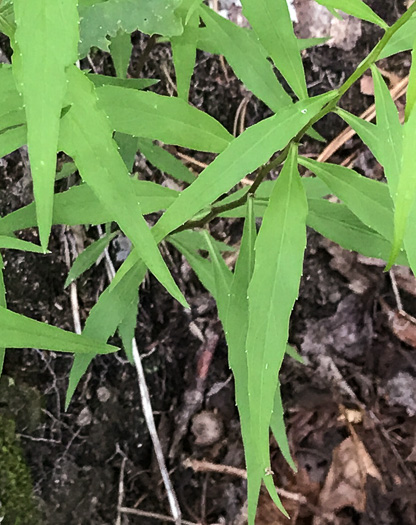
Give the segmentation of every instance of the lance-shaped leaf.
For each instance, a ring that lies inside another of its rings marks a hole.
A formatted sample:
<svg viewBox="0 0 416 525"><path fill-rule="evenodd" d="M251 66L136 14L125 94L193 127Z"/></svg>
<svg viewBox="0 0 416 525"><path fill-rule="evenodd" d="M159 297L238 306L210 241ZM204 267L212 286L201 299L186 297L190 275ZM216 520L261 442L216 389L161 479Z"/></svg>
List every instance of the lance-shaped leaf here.
<svg viewBox="0 0 416 525"><path fill-rule="evenodd" d="M9 129L0 134L0 159L18 149L27 143L27 129L25 125L24 125Z"/></svg>
<svg viewBox="0 0 416 525"><path fill-rule="evenodd" d="M416 173L414 167L414 151L416 140L416 112L413 110L404 126L403 137L403 150L402 165L394 201L395 208L394 223L394 240L391 254L387 266L389 270L396 260L401 248L406 232L408 220L414 205L416 194ZM415 245L414 239L409 239L409 244Z"/></svg>
<svg viewBox="0 0 416 525"><path fill-rule="evenodd" d="M416 36L416 17L414 14L404 25L397 30L387 44L382 50L378 59L380 60L395 54L412 49Z"/></svg>
<svg viewBox="0 0 416 525"><path fill-rule="evenodd" d="M219 48L220 53L224 55L237 76L245 85L252 92L275 112L292 102L289 96L278 81L267 58L267 53L264 49L250 34L205 6L201 6L200 15L208 30L211 38Z"/></svg>
<svg viewBox="0 0 416 525"><path fill-rule="evenodd" d="M103 207L101 201L87 184L81 184L61 193L55 195L53 214L53 224L77 225L82 224L99 224L116 221L116 216L113 211ZM178 196L178 192L149 181L138 181L130 178L130 186L129 190L141 204L142 213L147 214L163 210L170 206ZM0 233L4 234L36 226L35 204L32 203L9 214L0 220Z"/></svg>
<svg viewBox="0 0 416 525"><path fill-rule="evenodd" d="M106 37L115 37L120 28L127 33L131 33L136 30L149 34L158 34L166 36L180 35L183 30L180 18L175 11L181 0L152 0L152 2L131 0L108 0L104 2L95 2L91 5L80 7L81 18L79 52L81 58L85 57L93 45L105 51L109 51L110 40Z"/></svg>
<svg viewBox="0 0 416 525"><path fill-rule="evenodd" d="M255 256L254 247L257 236L253 203L253 198L249 198L246 208L246 215L239 256L237 260L226 308L222 319L228 347L228 355L229 363L234 375L236 401L240 417L241 430L245 453L246 467L248 475L248 514L252 523L254 519L262 480L264 476L264 471L257 460L256 447L251 435L251 428L250 421L251 417L248 386L248 369L246 349L246 341L248 325L248 308L247 291L253 273Z"/></svg>
<svg viewBox="0 0 416 525"><path fill-rule="evenodd" d="M29 242L21 240L17 238L9 236L0 235L0 248L8 249L19 250L37 253L43 253L43 249L41 247Z"/></svg>
<svg viewBox="0 0 416 525"><path fill-rule="evenodd" d="M160 81L156 79L146 78L135 79L137 78L121 78L98 74L88 74L89 79L96 87L109 86L107 85L114 86L130 89L136 89L140 90L145 89L154 85Z"/></svg>
<svg viewBox="0 0 416 525"><path fill-rule="evenodd" d="M114 139L118 146L120 156L121 156L129 172L132 172L135 161L136 155L138 148L138 139L129 135L123 133L115 132L114 135Z"/></svg>
<svg viewBox="0 0 416 525"><path fill-rule="evenodd" d="M78 30L77 0L34 0L28 3L24 0L14 0L16 27L13 60L13 70L16 78L18 90L22 93L25 106L28 130L28 147L41 244L46 250L52 222L53 199L60 116L67 85L65 69L77 60Z"/></svg>
<svg viewBox="0 0 416 525"><path fill-rule="evenodd" d="M11 39L13 38L15 30L15 23L14 18L13 5L12 0L3 0L0 5L0 31L6 35Z"/></svg>
<svg viewBox="0 0 416 525"><path fill-rule="evenodd" d="M298 44L297 39L294 33L293 26L286 0L242 0L243 12L250 23L261 42L276 66L284 77L295 93L300 99L308 97L304 70Z"/></svg>
<svg viewBox="0 0 416 525"><path fill-rule="evenodd" d="M126 79L132 51L131 35L127 32L122 29L120 29L117 33L111 40L110 49L111 55L116 73L119 78Z"/></svg>
<svg viewBox="0 0 416 525"><path fill-rule="evenodd" d="M377 122L377 128L379 136L379 145L377 149L378 159L384 168L386 177L388 181L391 196L394 199L400 173L402 160L402 150L403 130L400 121L398 109L385 82L376 66L371 66L374 85ZM371 145L367 145L372 149Z"/></svg>
<svg viewBox="0 0 416 525"><path fill-rule="evenodd" d="M98 354L105 354L119 350L112 346L105 344L94 338L75 334L43 323L13 312L0 305L0 344L2 347L15 348L35 348L63 352L82 353L82 354L94 352Z"/></svg>
<svg viewBox="0 0 416 525"><path fill-rule="evenodd" d="M210 255L211 265L213 269L214 281L214 286L213 295L216 300L220 318L223 318L225 314L225 310L229 295L232 278L232 273L222 257L217 245L214 243L212 238L207 231L204 231L204 238L206 242L206 247Z"/></svg>
<svg viewBox="0 0 416 525"><path fill-rule="evenodd" d="M297 468L294 462L291 454L286 432L286 429L284 419L284 409L281 396L280 386L280 382L279 382L276 389L274 401L274 405L270 423L270 427L281 452L283 456L292 469L296 472ZM300 356L295 354L295 359L298 360ZM290 355L287 349L290 345L287 345L286 352Z"/></svg>
<svg viewBox="0 0 416 525"><path fill-rule="evenodd" d="M255 246L256 253L254 272L248 289L249 313L249 321L246 346L247 350L251 437L256 448L257 459L265 475L264 481L273 484L270 474L269 429L280 367L286 350L290 315L298 295L300 280L302 273L304 251L306 246L306 220L308 209L306 197L297 169L297 148L292 146L287 160L273 190ZM279 503L279 508L284 512L283 506Z"/></svg>
<svg viewBox="0 0 416 525"><path fill-rule="evenodd" d="M181 99L177 98L159 95L155 93L130 90L113 86L105 86L96 90L100 105L108 116L114 130L135 136L155 140L159 140L167 144L174 144L201 151L218 152L223 151L233 138L221 124L207 114L191 106Z"/></svg>
<svg viewBox="0 0 416 525"><path fill-rule="evenodd" d="M13 74L13 70L11 66L2 64L0 67L0 94L2 102L0 109L0 130L10 126L10 119L6 118L8 114L18 112L22 113L24 118L24 113L22 96L21 96L16 87L15 79Z"/></svg>
<svg viewBox="0 0 416 525"><path fill-rule="evenodd" d="M412 62L410 71L409 76L409 82L407 91L406 96L405 117L405 121L407 121L411 113L414 108L416 100L416 39L412 51Z"/></svg>
<svg viewBox="0 0 416 525"><path fill-rule="evenodd" d="M388 24L382 19L367 5L361 0L316 0L316 2L328 8L337 9L344 12L357 18L368 21L377 25L384 29L388 29Z"/></svg>
<svg viewBox="0 0 416 525"><path fill-rule="evenodd" d="M330 188L332 193L345 203L350 210L366 225L379 233L391 242L393 239L393 205L387 185L378 181L366 178L354 171L345 167L327 163L321 163L307 158L299 157L299 163L317 175Z"/></svg>
<svg viewBox="0 0 416 525"><path fill-rule="evenodd" d="M61 148L73 158L83 179L92 189L105 208L112 213L119 226L132 242L146 266L177 300L186 306L186 301L173 279L162 257L152 234L142 214L140 203L131 191L131 180L126 167L118 152L105 114L98 109L93 86L81 71L74 67L68 70L68 101L72 104L70 110L62 119L60 140Z"/></svg>
<svg viewBox="0 0 416 525"><path fill-rule="evenodd" d="M309 209L307 224L312 228L325 237L335 242L345 249L358 252L365 256L369 257L378 258L387 261L391 250L391 243L375 231L369 228L365 225L343 204L337 204L321 199L312 199L308 201ZM408 262L405 254L401 251L396 263L408 266Z"/></svg>
<svg viewBox="0 0 416 525"><path fill-rule="evenodd" d="M189 97L189 92L191 79L195 65L198 36L197 31L199 24L199 14L197 10L198 4L202 0L183 0L176 13L181 17L184 28L183 33L179 36L171 38L172 53L176 76L176 81L178 96L187 102Z"/></svg>
<svg viewBox="0 0 416 525"><path fill-rule="evenodd" d="M194 183L182 192L178 198L161 218L154 228L156 237L159 241L172 231L183 224L197 213L235 186L245 175L252 172L267 161L274 152L284 147L321 108L332 98L333 94L329 94L304 101L285 108L275 115L249 128L232 142L228 148L221 154L202 172Z"/></svg>
<svg viewBox="0 0 416 525"><path fill-rule="evenodd" d="M185 230L174 234L170 235L168 239L169 241L173 239L186 244L189 249L197 251L200 250L207 250L207 245L206 236L210 234L206 231L192 230ZM231 252L235 251L235 248L215 239L210 235L210 242L214 244L219 251L224 252Z"/></svg>
<svg viewBox="0 0 416 525"><path fill-rule="evenodd" d="M100 296L96 304L91 311L85 325L83 332L83 336L92 337L99 341L106 342L109 337L113 336L119 326L129 314L136 304L135 299L138 288L143 280L146 273L146 266L143 264L137 264L135 268L127 272L124 279L119 281L116 286L109 286ZM93 351L85 355L76 355L73 364L70 374L65 404L66 408L68 407L74 392L81 378L87 369L90 363L97 353Z"/></svg>
<svg viewBox="0 0 416 525"><path fill-rule="evenodd" d="M118 234L118 232L114 232L110 234L103 235L101 238L94 242L78 255L69 271L64 287L68 286L94 264L109 244Z"/></svg>
<svg viewBox="0 0 416 525"><path fill-rule="evenodd" d="M139 139L138 146L140 151L154 167L180 181L183 181L192 184L196 178L194 174L178 159L160 146L147 139Z"/></svg>

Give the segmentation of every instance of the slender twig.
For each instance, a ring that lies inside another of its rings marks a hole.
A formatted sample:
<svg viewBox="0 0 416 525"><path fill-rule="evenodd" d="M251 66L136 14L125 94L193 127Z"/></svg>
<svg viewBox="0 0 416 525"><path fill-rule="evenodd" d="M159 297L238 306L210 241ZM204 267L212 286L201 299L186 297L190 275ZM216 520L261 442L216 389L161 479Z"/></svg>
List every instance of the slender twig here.
<svg viewBox="0 0 416 525"><path fill-rule="evenodd" d="M190 468L196 472L209 472L238 477L243 479L247 479L247 470L227 465L216 464L208 461L187 458L183 463L185 468ZM277 493L284 498L296 501L302 504L306 504L307 500L303 495L278 488L276 488Z"/></svg>
<svg viewBox="0 0 416 525"><path fill-rule="evenodd" d="M152 519L163 521L174 522L174 518L162 514L144 511L137 509L130 508L126 507L122 507L119 509L121 513L151 518ZM201 525L203 524L191 522L186 520L182 520L182 525Z"/></svg>
<svg viewBox="0 0 416 525"><path fill-rule="evenodd" d="M173 519L176 525L181 525L181 511L167 470L162 448L157 432L152 409L150 397L142 364L136 341L134 338L132 341L133 358L138 376L143 411L154 448L155 454L167 494Z"/></svg>
<svg viewBox="0 0 416 525"><path fill-rule="evenodd" d="M165 488L167 495L170 508L172 515L172 521L177 525L185 524L181 519L181 512L173 486L167 469L161 444L157 431L152 408L150 396L142 363L136 340L133 337L132 344L132 350L133 358L137 373L143 412L152 442L156 458ZM106 264L109 282L111 282L116 272L112 261L106 248ZM103 232L100 225L97 228L101 236Z"/></svg>
<svg viewBox="0 0 416 525"><path fill-rule="evenodd" d="M122 523L121 510L120 510L122 506L124 495L124 478L125 466L127 459L128 458L124 456L122 460L121 469L120 468L119 489L118 499L117 516L116 525L121 525Z"/></svg>
<svg viewBox="0 0 416 525"><path fill-rule="evenodd" d="M74 329L77 334L81 334L82 331L81 324L79 309L78 295L77 286L75 282L70 283L70 297L72 314L74 326ZM68 241L64 226L62 235L64 246L65 261L68 269L68 271L71 267L71 259Z"/></svg>

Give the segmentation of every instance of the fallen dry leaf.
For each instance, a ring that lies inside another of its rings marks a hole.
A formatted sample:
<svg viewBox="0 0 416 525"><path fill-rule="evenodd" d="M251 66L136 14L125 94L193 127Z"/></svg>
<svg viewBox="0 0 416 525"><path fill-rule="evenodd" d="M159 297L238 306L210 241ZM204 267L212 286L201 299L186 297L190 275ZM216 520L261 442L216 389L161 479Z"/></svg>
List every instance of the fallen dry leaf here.
<svg viewBox="0 0 416 525"><path fill-rule="evenodd" d="M383 311L387 317L389 327L397 338L416 349L416 319L405 312L393 309L382 299L380 297L380 302Z"/></svg>
<svg viewBox="0 0 416 525"><path fill-rule="evenodd" d="M323 488L319 497L319 505L322 513L333 513L338 511L347 506L352 507L358 512L364 512L366 504L366 487L367 477L371 476L381 481L381 476L368 453L363 444L356 435L346 438L334 451L333 456L332 463ZM322 525L326 522L323 518L316 516L313 521L313 525Z"/></svg>
<svg viewBox="0 0 416 525"><path fill-rule="evenodd" d="M369 75L365 75L361 78L360 85L360 90L362 94L367 95L374 95L374 85L372 77Z"/></svg>

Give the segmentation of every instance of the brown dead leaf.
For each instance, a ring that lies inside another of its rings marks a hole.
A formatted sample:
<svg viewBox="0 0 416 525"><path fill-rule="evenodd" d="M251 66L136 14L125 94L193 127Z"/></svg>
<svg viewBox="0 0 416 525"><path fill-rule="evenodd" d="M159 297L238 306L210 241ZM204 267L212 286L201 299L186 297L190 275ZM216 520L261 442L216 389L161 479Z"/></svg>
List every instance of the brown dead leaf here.
<svg viewBox="0 0 416 525"><path fill-rule="evenodd" d="M362 94L367 95L374 95L374 85L372 77L369 75L365 75L361 78L360 85L360 90Z"/></svg>
<svg viewBox="0 0 416 525"><path fill-rule="evenodd" d="M397 338L416 349L416 319L405 312L393 309L382 299L380 297L380 302L383 311L387 317L389 327Z"/></svg>
<svg viewBox="0 0 416 525"><path fill-rule="evenodd" d="M299 469L297 473L290 472L288 483L284 489L279 490L279 496L290 518L289 520L280 512L266 491L262 491L260 495L258 508L256 518L256 525L296 525L298 519L302 519L311 515L311 511L310 506L314 506L319 496L320 484L311 480L308 473L305 469Z"/></svg>
<svg viewBox="0 0 416 525"><path fill-rule="evenodd" d="M356 434L346 439L334 450L333 455L332 463L319 498L319 505L323 513L333 513L338 511L347 506L352 507L358 512L364 512L366 504L366 487L367 477L371 476L381 481L381 476L378 470L374 464L363 443L359 439ZM320 517L315 517L313 521L313 525L322 525L326 522Z"/></svg>

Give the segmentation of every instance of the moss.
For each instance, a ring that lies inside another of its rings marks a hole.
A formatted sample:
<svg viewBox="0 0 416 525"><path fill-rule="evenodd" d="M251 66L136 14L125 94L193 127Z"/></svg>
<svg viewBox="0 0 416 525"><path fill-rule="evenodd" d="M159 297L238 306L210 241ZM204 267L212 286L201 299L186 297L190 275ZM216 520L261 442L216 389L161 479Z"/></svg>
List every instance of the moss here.
<svg viewBox="0 0 416 525"><path fill-rule="evenodd" d="M40 523L40 518L33 495L33 487L31 477L15 433L15 426L14 421L5 417L0 414L0 520L2 525L36 525Z"/></svg>

